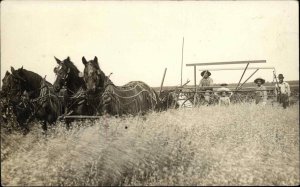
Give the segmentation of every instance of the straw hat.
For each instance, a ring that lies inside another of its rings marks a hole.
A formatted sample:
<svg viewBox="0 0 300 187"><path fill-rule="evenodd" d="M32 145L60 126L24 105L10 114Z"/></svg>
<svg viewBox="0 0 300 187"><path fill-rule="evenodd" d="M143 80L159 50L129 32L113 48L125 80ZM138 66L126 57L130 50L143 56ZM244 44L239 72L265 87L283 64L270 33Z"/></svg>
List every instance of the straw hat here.
<svg viewBox="0 0 300 187"><path fill-rule="evenodd" d="M265 82L265 80L264 79L259 77L258 79L257 77L254 81L254 83L258 84L256 83L258 82L256 81L261 80L261 83L264 84Z"/></svg>
<svg viewBox="0 0 300 187"><path fill-rule="evenodd" d="M279 80L281 77L283 79L284 78L283 74L279 74L278 76Z"/></svg>
<svg viewBox="0 0 300 187"><path fill-rule="evenodd" d="M207 72L209 77L211 74L208 70L203 71L201 73L202 78L203 77L206 71Z"/></svg>

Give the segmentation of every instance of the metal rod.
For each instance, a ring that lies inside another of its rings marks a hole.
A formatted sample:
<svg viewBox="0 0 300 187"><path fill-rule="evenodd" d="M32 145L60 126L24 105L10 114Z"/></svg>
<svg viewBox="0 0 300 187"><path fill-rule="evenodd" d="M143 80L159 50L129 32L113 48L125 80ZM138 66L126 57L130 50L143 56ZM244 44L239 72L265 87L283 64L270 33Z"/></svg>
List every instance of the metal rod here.
<svg viewBox="0 0 300 187"><path fill-rule="evenodd" d="M198 71L202 71L206 70L213 71L219 71L223 70L221 71L226 70L244 70L244 68L212 68L208 69L198 69ZM247 69L249 70L250 69L276 69L273 67L248 67Z"/></svg>
<svg viewBox="0 0 300 187"><path fill-rule="evenodd" d="M235 89L237 89L238 88L243 77L249 65L249 63L248 63L245 68L241 77Z"/></svg>
<svg viewBox="0 0 300 187"><path fill-rule="evenodd" d="M245 83L256 73L259 69L255 69L257 70L253 72L248 78L249 79L247 79L236 89L239 90L240 90Z"/></svg>
<svg viewBox="0 0 300 187"><path fill-rule="evenodd" d="M183 36L182 47L182 53L181 66L181 87L182 85L182 77L183 63L183 57L184 43L184 38Z"/></svg>
<svg viewBox="0 0 300 187"><path fill-rule="evenodd" d="M255 63L266 63L266 60L254 60L250 61L251 60L247 61L234 61L222 62L218 62L202 63L196 63L186 64L186 66L198 66L213 65L218 65L233 64L240 64Z"/></svg>
<svg viewBox="0 0 300 187"><path fill-rule="evenodd" d="M162 89L165 77L165 76L167 69L168 68L165 68L162 80L160 88L159 95L161 94Z"/></svg>

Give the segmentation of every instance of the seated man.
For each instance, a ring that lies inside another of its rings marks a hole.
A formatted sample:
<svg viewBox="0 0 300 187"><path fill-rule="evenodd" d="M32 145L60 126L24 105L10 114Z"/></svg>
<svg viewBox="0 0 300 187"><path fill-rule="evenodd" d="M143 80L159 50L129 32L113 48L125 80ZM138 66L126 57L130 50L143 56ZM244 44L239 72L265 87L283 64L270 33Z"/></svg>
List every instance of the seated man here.
<svg viewBox="0 0 300 187"><path fill-rule="evenodd" d="M225 83L223 83L223 84L219 85L223 87L221 87L216 90L215 94L219 99L219 106L224 105L230 105L230 98L233 94L233 92L231 92L229 88L225 87L229 85Z"/></svg>
<svg viewBox="0 0 300 187"><path fill-rule="evenodd" d="M213 85L213 80L211 77L210 79L211 73L207 70L201 72L201 76L204 77L200 80L199 85L199 87L200 91L204 91L204 97L205 101L207 104L207 106L210 102L210 96L212 93L213 88L209 87Z"/></svg>

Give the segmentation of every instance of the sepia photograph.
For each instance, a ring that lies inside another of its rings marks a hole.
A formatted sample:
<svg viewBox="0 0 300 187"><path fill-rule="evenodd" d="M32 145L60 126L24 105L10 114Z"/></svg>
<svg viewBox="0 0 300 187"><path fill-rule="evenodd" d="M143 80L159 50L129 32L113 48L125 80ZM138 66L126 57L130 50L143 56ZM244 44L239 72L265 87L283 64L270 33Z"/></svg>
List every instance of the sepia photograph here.
<svg viewBox="0 0 300 187"><path fill-rule="evenodd" d="M283 1L258 1L254 0L240 1L222 0L191 1L77 0L21 0L1 0L0 54L1 186L296 186L300 185L299 104L299 2L291 0Z"/></svg>

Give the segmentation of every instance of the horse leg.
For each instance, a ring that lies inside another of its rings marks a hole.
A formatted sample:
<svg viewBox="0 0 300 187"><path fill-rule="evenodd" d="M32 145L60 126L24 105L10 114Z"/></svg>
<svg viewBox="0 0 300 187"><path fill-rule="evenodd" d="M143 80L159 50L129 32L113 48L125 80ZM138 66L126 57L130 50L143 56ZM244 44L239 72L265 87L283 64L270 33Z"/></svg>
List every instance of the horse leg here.
<svg viewBox="0 0 300 187"><path fill-rule="evenodd" d="M29 133L29 130L28 123L23 123L25 124L21 124L22 130L23 135L25 135Z"/></svg>
<svg viewBox="0 0 300 187"><path fill-rule="evenodd" d="M42 123L43 134L45 134L47 131L47 124L46 120L43 120Z"/></svg>
<svg viewBox="0 0 300 187"><path fill-rule="evenodd" d="M65 119L65 121L64 121L66 125L66 129L69 130L70 130L70 128L71 120L69 119Z"/></svg>

